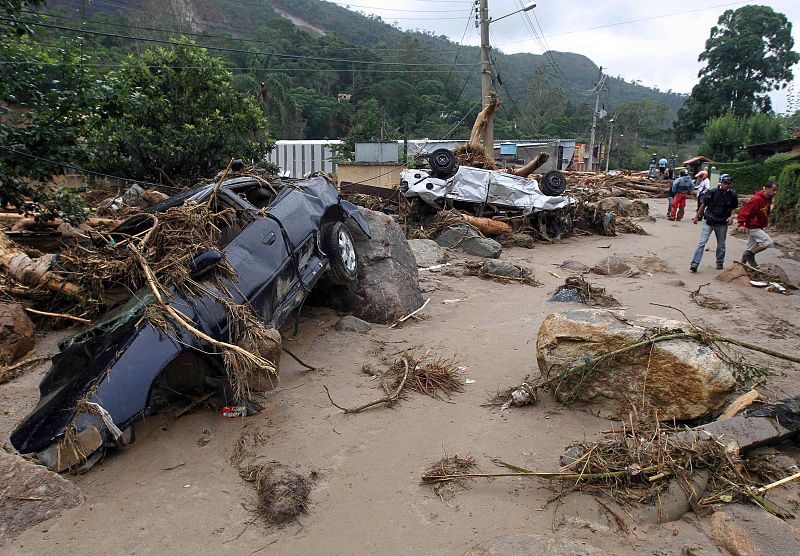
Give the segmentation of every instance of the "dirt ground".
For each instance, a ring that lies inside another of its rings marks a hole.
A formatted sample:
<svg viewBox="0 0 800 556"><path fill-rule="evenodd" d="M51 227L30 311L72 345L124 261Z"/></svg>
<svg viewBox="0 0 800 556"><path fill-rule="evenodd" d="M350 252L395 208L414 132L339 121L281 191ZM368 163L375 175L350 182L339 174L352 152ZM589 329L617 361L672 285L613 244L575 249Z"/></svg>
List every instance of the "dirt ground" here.
<svg viewBox="0 0 800 556"><path fill-rule="evenodd" d="M70 478L82 489L85 503L31 529L5 547L5 553L123 553L462 554L474 545L498 536L535 533L564 537L617 554L722 554L708 535L708 522L690 513L676 522L660 525L637 523L629 512L626 533L587 495L570 495L563 504L547 503L556 494L552 486L534 479L480 480L445 502L418 479L430 463L447 454L473 455L485 471L493 471L492 456L535 470L557 470L560 452L573 441L597 439L613 423L559 404L546 394L537 406L502 411L481 406L496 390L520 383L526 375L538 376L534 345L539 325L548 314L577 306L546 301L570 272L557 266L569 258L591 265L606 256L656 255L671 263L677 274L640 275L634 278L589 276L590 282L605 288L632 313L681 318L678 313L650 302L680 306L690 318L732 336L796 354L799 345L800 295L786 296L714 281L714 238L697 274L689 273L689 262L701 229L689 221L671 222L664 218L665 200L650 201L656 221L642 223L650 235L574 236L559 244L505 250L501 258L530 266L543 286L535 287L437 275L441 288L423 294L431 300L421 320L396 329L376 325L366 334L334 330L338 315L328 310L305 309L296 338L288 327L285 345L302 359L325 370L308 372L284 355L280 388L267 396L262 414L231 420L207 409L176 419L160 415L136 426L136 443L112 454L85 475ZM376 407L357 415L345 415L328 402L323 384L338 403L352 407L383 395L379 383L361 370L365 363L381 370L403 350L412 348L454 358L469 369L464 392L442 401L411 393L392 408ZM254 492L228 461L241 434L257 431L265 435L257 450L264 462L278 461L301 473L316 471L307 513L284 526L268 526L253 515ZM35 405L44 366L0 387L0 442L5 442L13 426ZM763 391L774 399L800 394L800 368L772 365L786 374L771 379ZM704 291L730 303L734 309L723 311L700 308L689 299L689 291L710 282ZM780 264L796 285L800 280L800 262L774 249L759 255L759 261ZM740 257L746 241L735 234L728 239L728 263ZM53 352L58 334L51 334L39 344L39 352ZM796 487L781 494L798 499Z"/></svg>

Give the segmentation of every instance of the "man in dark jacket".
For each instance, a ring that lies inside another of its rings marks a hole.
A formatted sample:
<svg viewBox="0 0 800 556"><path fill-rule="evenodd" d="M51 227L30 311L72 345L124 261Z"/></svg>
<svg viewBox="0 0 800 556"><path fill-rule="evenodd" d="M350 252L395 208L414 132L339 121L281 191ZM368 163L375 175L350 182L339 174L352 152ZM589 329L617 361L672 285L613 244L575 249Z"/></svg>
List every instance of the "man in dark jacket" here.
<svg viewBox="0 0 800 556"><path fill-rule="evenodd" d="M717 240L716 257L716 267L719 271L724 268L726 238L728 225L733 224L733 212L738 206L738 196L734 190L731 175L723 174L720 179L720 185L706 194L692 222L696 225L699 220L705 218L701 235L690 266L691 272L696 272L702 259L705 247L713 231Z"/></svg>
<svg viewBox="0 0 800 556"><path fill-rule="evenodd" d="M756 254L773 246L774 242L764 229L768 225L768 221L772 200L777 192L778 186L777 182L772 182L766 189L757 191L753 196L742 208L738 216L738 228L740 232L747 232L748 240L746 249L741 259L741 263L747 263L755 267L759 266L754 258Z"/></svg>
<svg viewBox="0 0 800 556"><path fill-rule="evenodd" d="M671 220L682 220L686 204L687 195L694 189L694 182L689 178L687 169L681 169L679 178L673 181L671 189L673 198L668 217Z"/></svg>

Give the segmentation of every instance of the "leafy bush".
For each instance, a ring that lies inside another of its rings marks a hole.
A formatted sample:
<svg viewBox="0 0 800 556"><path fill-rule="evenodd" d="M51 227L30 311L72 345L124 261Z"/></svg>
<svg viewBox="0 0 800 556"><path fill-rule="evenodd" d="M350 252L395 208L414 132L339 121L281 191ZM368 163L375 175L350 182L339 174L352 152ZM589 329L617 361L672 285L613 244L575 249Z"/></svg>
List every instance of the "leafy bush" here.
<svg viewBox="0 0 800 556"><path fill-rule="evenodd" d="M779 188L774 201L774 207L773 211L774 223L777 227L791 231L800 231L800 162L795 162L785 166L782 171L778 179Z"/></svg>
<svg viewBox="0 0 800 556"><path fill-rule="evenodd" d="M720 173L727 173L732 176L736 191L741 194L750 194L763 187L771 181L777 180L784 168L794 162L800 162L800 156L795 155L787 159L782 157L775 160L771 157L763 162L753 161L715 164Z"/></svg>

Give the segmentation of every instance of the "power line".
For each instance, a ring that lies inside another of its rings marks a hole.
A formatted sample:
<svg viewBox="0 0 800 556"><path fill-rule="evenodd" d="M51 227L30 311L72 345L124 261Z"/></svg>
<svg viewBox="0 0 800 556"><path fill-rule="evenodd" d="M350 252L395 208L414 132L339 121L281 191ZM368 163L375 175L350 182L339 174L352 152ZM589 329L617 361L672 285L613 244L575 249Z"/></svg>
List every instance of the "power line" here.
<svg viewBox="0 0 800 556"><path fill-rule="evenodd" d="M243 71L272 73L295 72L308 72L309 68L270 68L215 66L182 66L160 65L145 65L146 68L162 68L186 70L191 69L214 69L230 71ZM96 67L119 68L125 64L115 63L61 63L41 62L34 60L26 61L0 61L0 65L22 65L57 67ZM355 70L360 73L415 74L449 73L449 70L410 70L372 69L364 68ZM327 68L319 69L315 68L313 72L331 72L335 73L350 72L350 69L335 69Z"/></svg>
<svg viewBox="0 0 800 556"><path fill-rule="evenodd" d="M427 67L436 66L444 66L447 64L394 62L374 61L333 58L328 58L249 50L220 47L160 39L140 37L79 29L69 27L38 22L17 20L7 17L0 17L0 21L18 22L24 24L47 28L57 29L80 34L86 34L155 43L217 51L295 59L354 64L417 66ZM474 64L456 64L457 66L466 67L474 66Z"/></svg>
<svg viewBox="0 0 800 556"><path fill-rule="evenodd" d="M407 12L418 13L423 10L409 9L387 8L373 6L369 6L346 3L330 2L332 3L345 8L364 8L372 10L385 11ZM424 10L427 13L446 13L463 12L463 10L452 9L447 9L445 10ZM458 2L461 3L468 3L466 2Z"/></svg>

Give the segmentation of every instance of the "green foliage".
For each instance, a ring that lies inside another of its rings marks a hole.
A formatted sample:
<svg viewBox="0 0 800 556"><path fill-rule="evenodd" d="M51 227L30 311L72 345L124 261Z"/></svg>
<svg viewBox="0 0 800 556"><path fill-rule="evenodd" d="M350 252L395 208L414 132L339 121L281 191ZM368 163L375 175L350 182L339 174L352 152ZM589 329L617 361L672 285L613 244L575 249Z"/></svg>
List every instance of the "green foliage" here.
<svg viewBox="0 0 800 556"><path fill-rule="evenodd" d="M771 156L765 159L764 162L766 164L776 164L783 163L797 159L800 155L796 153L787 152L785 153L778 153Z"/></svg>
<svg viewBox="0 0 800 556"><path fill-rule="evenodd" d="M700 153L714 160L734 160L743 154L742 147L748 145L772 142L787 136L778 117L761 113L757 113L749 117L740 117L729 112L722 116L711 118L706 125L703 133L704 141Z"/></svg>
<svg viewBox="0 0 800 556"><path fill-rule="evenodd" d="M675 127L679 140L688 140L702 130L705 123L711 118L730 112L739 117L749 117L757 111L771 112L769 91L782 89L793 80L792 66L800 60L800 56L793 50L792 25L785 16L766 6L748 5L734 10L727 10L720 16L717 26L713 27L699 60L706 63L699 73L700 80L679 112Z"/></svg>
<svg viewBox="0 0 800 556"><path fill-rule="evenodd" d="M27 34L30 30L27 25L19 22L19 17L23 9L39 8L45 5L45 0L0 0L0 14L10 18L11 20L0 25L0 36L10 32L20 35Z"/></svg>
<svg viewBox="0 0 800 556"><path fill-rule="evenodd" d="M778 179L784 169L788 166L800 161L800 156L793 157L761 162L755 161L748 161L736 163L721 163L715 165L721 173L727 173L731 175L737 192L744 194L748 194L753 193L757 190L762 188L771 181Z"/></svg>
<svg viewBox="0 0 800 556"><path fill-rule="evenodd" d="M60 166L49 161L79 164L87 158L87 152L81 140L91 125L89 115L100 100L102 93L96 85L96 78L78 65L86 61L75 43L68 42L57 50L46 50L26 35L7 34L0 38L0 58L11 63L0 65L0 147L0 206L8 203L20 209L35 208L25 203L27 198L37 205L42 219L58 216L76 224L85 218L85 212L76 200L65 193L54 193L45 186L54 174L62 173ZM64 64L55 68L54 63Z"/></svg>
<svg viewBox="0 0 800 556"><path fill-rule="evenodd" d="M779 187L778 192L774 200L774 208L772 214L774 218L774 223L779 227L783 229L796 232L800 231L800 162L785 165L778 179Z"/></svg>
<svg viewBox="0 0 800 556"><path fill-rule="evenodd" d="M153 181L168 178L177 183L187 183L214 174L232 158L261 160L274 144L268 139L266 117L254 98L236 91L232 85L232 74L225 69L222 60L210 55L203 49L175 45L144 51L138 58L128 57L119 69L108 74L101 84L108 94L99 111L99 117L88 138L88 143L98 152L92 166L103 171Z"/></svg>

